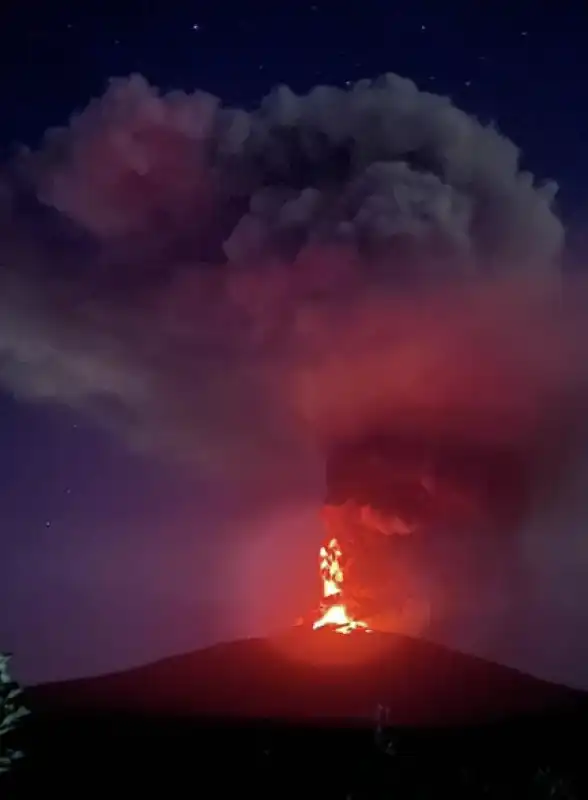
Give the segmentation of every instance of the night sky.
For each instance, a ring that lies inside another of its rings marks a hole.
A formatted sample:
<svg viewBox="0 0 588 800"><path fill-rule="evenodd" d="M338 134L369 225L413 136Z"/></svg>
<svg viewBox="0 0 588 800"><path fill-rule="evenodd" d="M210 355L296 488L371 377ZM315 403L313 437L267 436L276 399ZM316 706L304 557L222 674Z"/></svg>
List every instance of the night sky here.
<svg viewBox="0 0 588 800"><path fill-rule="evenodd" d="M0 87L4 107L0 136L7 155L20 142L35 148L47 128L66 123L72 113L103 92L109 77L139 73L163 89L205 89L231 104L251 108L275 85L285 83L301 93L320 83L340 86L391 71L410 78L423 89L449 95L460 108L498 126L522 149L525 168L560 185L558 210L566 222L582 219L587 200L588 166L584 151L588 132L585 97L587 8L584 2L537 3L524 0L503 7L493 3L365 0L361 2L201 3L128 2L120 3L50 3L33 11L20 3L0 12L3 66ZM7 393L0 397L0 649L14 651L16 668L25 680L55 679L125 667L225 638L263 632L292 623L302 596L310 598L319 529L315 517L319 494L306 493L304 502L281 505L268 502L245 515L238 499L226 497L222 484L203 485L189 469L155 454L134 454L124 441L64 406L27 403ZM217 537L202 532L243 525L258 530L246 552L216 548ZM575 671L553 655L536 670L588 685L588 666ZM307 587L295 597L283 597L284 581L272 562L276 553L288 578ZM224 580L218 580L218 560L230 561ZM276 597L277 586L283 590L279 604L262 600ZM255 593L247 589L250 582L263 587ZM277 526L283 534L278 545L274 540Z"/></svg>

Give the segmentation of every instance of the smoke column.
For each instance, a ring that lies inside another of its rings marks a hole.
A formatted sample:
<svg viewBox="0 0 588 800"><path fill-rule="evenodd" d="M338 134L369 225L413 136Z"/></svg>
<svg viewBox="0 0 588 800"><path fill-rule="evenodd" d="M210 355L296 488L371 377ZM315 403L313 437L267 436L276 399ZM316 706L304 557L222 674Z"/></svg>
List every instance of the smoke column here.
<svg viewBox="0 0 588 800"><path fill-rule="evenodd" d="M588 371L584 289L577 281L572 287L561 270L565 231L553 208L557 187L519 169L519 149L495 129L458 110L449 99L421 91L410 81L391 74L344 89L318 85L303 97L279 86L253 111L229 108L206 92L162 94L138 75L112 81L103 96L72 117L66 128L48 131L38 151L24 150L3 167L0 197L0 379L5 388L26 400L67 404L120 431L130 445L180 458L201 475L253 496L320 476L324 438L357 433L391 414L408 429L543 448L546 471L555 478L566 474L582 440ZM561 529L529 546L541 577L554 547L563 554L567 534Z"/></svg>

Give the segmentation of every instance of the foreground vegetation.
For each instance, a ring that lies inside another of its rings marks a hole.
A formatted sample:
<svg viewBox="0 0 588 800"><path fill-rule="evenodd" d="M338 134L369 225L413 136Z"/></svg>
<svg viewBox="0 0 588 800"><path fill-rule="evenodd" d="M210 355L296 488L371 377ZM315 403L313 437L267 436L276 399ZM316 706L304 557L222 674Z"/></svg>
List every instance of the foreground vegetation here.
<svg viewBox="0 0 588 800"><path fill-rule="evenodd" d="M12 741L17 733L20 722L29 713L22 701L22 690L10 675L9 664L11 655L0 653L0 776L12 770L17 762L23 757L23 752L12 746Z"/></svg>

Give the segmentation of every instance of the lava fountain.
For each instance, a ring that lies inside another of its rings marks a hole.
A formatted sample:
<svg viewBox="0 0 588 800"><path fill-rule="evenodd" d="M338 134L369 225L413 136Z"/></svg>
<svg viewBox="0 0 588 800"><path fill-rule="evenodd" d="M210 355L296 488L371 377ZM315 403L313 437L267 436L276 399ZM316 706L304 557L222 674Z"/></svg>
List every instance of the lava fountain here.
<svg viewBox="0 0 588 800"><path fill-rule="evenodd" d="M343 553L337 539L333 538L320 549L320 572L323 590L322 600L320 606L320 617L313 624L313 629L316 630L327 626L339 634L349 634L355 631L371 632L365 621L357 620L351 612L345 599L344 588L344 570L342 564Z"/></svg>

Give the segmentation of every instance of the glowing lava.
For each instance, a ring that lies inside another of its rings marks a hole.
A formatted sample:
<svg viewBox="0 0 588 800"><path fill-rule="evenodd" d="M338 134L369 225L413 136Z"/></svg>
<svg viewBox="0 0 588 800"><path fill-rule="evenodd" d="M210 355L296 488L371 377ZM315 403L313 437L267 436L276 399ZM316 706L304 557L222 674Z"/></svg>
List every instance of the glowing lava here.
<svg viewBox="0 0 588 800"><path fill-rule="evenodd" d="M313 625L314 630L327 626L332 627L336 633L349 634L355 631L371 632L365 622L355 619L349 610L344 598L344 574L341 562L342 552L337 539L333 538L324 546L320 550L320 572L323 585L323 597L320 608L321 616Z"/></svg>

